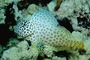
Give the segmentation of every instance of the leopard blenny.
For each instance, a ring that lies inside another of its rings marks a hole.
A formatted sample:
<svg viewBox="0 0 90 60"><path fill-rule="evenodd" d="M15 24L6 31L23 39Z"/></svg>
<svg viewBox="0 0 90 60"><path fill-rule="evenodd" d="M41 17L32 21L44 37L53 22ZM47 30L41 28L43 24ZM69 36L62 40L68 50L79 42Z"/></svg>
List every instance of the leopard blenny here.
<svg viewBox="0 0 90 60"><path fill-rule="evenodd" d="M71 36L71 33L65 28L59 25L56 19L53 14L48 11L43 9L40 9L38 10L33 14L29 20L22 20L18 22L14 29L14 32L19 36L22 38L27 39L25 40L30 40L31 42L35 42L35 43L39 42L39 43L48 45L58 47L56 46L68 47L72 48L83 49L84 48L84 44L82 42L74 41L70 40Z"/></svg>

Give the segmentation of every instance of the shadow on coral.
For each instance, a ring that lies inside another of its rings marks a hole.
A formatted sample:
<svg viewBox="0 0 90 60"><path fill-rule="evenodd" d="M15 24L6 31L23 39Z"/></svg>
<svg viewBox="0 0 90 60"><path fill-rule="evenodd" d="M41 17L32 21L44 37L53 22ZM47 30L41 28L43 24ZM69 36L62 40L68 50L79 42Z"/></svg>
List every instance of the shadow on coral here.
<svg viewBox="0 0 90 60"><path fill-rule="evenodd" d="M71 32L73 31L72 25L71 25L69 20L67 19L69 18L65 18L62 20L58 20L59 24L62 26L63 26Z"/></svg>
<svg viewBox="0 0 90 60"><path fill-rule="evenodd" d="M41 4L43 6L47 5L50 1L53 1L51 0L23 0L19 2L18 3L17 5L19 10L21 10L28 7L30 4L34 4L38 5Z"/></svg>
<svg viewBox="0 0 90 60"><path fill-rule="evenodd" d="M59 57L66 57L66 60L68 60L71 54L70 52L64 51L60 51L58 52L54 52L55 55Z"/></svg>

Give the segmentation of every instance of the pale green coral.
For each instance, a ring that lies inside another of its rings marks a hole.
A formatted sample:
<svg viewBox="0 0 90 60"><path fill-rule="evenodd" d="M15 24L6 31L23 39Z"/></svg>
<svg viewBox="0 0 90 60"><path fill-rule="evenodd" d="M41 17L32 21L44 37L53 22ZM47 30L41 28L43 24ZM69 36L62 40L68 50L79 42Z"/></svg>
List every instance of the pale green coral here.
<svg viewBox="0 0 90 60"><path fill-rule="evenodd" d="M14 38L10 38L8 42L7 47L13 47L17 45L20 41L18 39Z"/></svg>
<svg viewBox="0 0 90 60"><path fill-rule="evenodd" d="M0 0L0 7L4 7L9 5L10 3L14 2L18 2L18 0Z"/></svg>
<svg viewBox="0 0 90 60"><path fill-rule="evenodd" d="M30 4L27 9L27 11L31 14L33 14L39 7L38 6L34 4Z"/></svg>
<svg viewBox="0 0 90 60"><path fill-rule="evenodd" d="M0 24L4 24L6 22L4 21L6 17L5 17L4 13L5 15L5 10L4 9L0 9Z"/></svg>
<svg viewBox="0 0 90 60"><path fill-rule="evenodd" d="M23 59L21 60L26 59L24 60L28 59L31 60L29 59L35 60L36 60L36 59L38 55L38 50L37 50L34 48L29 46L28 43L29 42L24 41L20 42L16 47L13 47L5 51L4 52L2 57L1 60L8 60L6 59L13 60L18 60ZM31 49L28 49L29 48Z"/></svg>

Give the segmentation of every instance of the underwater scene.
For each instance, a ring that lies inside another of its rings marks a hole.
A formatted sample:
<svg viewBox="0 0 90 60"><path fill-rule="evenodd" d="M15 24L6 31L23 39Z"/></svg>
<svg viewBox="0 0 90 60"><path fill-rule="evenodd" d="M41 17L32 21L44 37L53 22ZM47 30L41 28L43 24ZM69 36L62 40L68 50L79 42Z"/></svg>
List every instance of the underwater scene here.
<svg viewBox="0 0 90 60"><path fill-rule="evenodd" d="M0 39L0 60L90 60L90 0L0 0Z"/></svg>

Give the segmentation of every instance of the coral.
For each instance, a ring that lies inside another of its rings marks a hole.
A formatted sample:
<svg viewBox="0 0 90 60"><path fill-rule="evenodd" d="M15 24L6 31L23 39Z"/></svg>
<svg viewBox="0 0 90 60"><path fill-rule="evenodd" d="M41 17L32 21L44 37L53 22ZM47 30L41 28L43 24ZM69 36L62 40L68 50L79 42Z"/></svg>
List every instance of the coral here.
<svg viewBox="0 0 90 60"><path fill-rule="evenodd" d="M13 18L17 21L21 20L23 18L27 20L31 17L31 16L39 7L35 4L31 4L26 8L28 9L24 9L20 10L19 9L15 3L13 6L13 8L15 12L14 11L15 18Z"/></svg>
<svg viewBox="0 0 90 60"><path fill-rule="evenodd" d="M51 12L55 15L58 20L63 20L65 18L69 19L71 24L72 24L73 29L76 30L82 31L82 33L83 33L85 29L83 28L88 28L86 29L90 28L89 26L90 26L89 22L90 23L89 19L90 21L90 12L89 14L90 10L89 11L90 4L88 2L90 1L86 0L65 0L63 1L62 1L60 5L58 6L60 6L58 10L54 11L54 9L57 5L54 3L57 1L53 1L48 4L48 8L50 12ZM57 0L59 1L61 0ZM59 3L59 2L58 1L58 3ZM52 6L54 7L51 7Z"/></svg>
<svg viewBox="0 0 90 60"><path fill-rule="evenodd" d="M0 0L0 7L4 7L9 5L11 3L15 1L13 0L7 0L9 1L5 0ZM15 0L17 1L19 0Z"/></svg>
<svg viewBox="0 0 90 60"><path fill-rule="evenodd" d="M2 54L3 48L0 44L0 59Z"/></svg>
<svg viewBox="0 0 90 60"><path fill-rule="evenodd" d="M71 36L71 33L66 29L58 24L57 20L55 18L52 13L51 13L46 10L40 9L38 10L32 15L30 20L22 20L18 23L17 24L14 29L14 32L17 33L20 38L23 38L27 40L30 40L32 44L34 41L34 44L41 43L42 44L54 46L62 46L71 48L75 49L73 48L78 49L84 49L84 44L82 42L74 41L70 40Z"/></svg>
<svg viewBox="0 0 90 60"><path fill-rule="evenodd" d="M2 56L1 60L28 60L26 59L32 60L36 60L36 59L38 55L38 50L34 49L36 48L30 47L29 46L27 41L23 41L21 42L15 47L13 47L5 51L4 52ZM28 49L29 48L31 49Z"/></svg>
<svg viewBox="0 0 90 60"><path fill-rule="evenodd" d="M17 3L18 9L23 10L21 9L27 8L30 4L34 4L38 5L41 4L43 6L48 4L46 3L48 3L53 0L44 0L46 1L42 0L22 0Z"/></svg>
<svg viewBox="0 0 90 60"><path fill-rule="evenodd" d="M30 4L27 9L27 11L31 14L33 14L39 7L38 6L34 4Z"/></svg>
<svg viewBox="0 0 90 60"><path fill-rule="evenodd" d="M5 20L4 22L5 17L4 13L5 13L4 9L0 9L0 24L5 24Z"/></svg>
<svg viewBox="0 0 90 60"><path fill-rule="evenodd" d="M80 55L79 58L79 60L89 60L90 59L90 55ZM87 56L87 57L86 58L86 56Z"/></svg>
<svg viewBox="0 0 90 60"><path fill-rule="evenodd" d="M66 58L61 58L56 56L51 59L53 60L66 60Z"/></svg>
<svg viewBox="0 0 90 60"><path fill-rule="evenodd" d="M85 12L86 13L80 13L80 15L81 16L77 17L78 22L78 26L80 26L84 28L90 29L90 20L88 18L90 17L88 16L89 14Z"/></svg>
<svg viewBox="0 0 90 60"><path fill-rule="evenodd" d="M47 5L48 10L53 13L54 13L54 8L56 5L56 1L52 0L54 1L52 1L48 4ZM52 8L52 6L53 6L53 7Z"/></svg>
<svg viewBox="0 0 90 60"><path fill-rule="evenodd" d="M71 37L72 40L79 41L84 41L85 39L83 34L77 31L73 31Z"/></svg>
<svg viewBox="0 0 90 60"><path fill-rule="evenodd" d="M8 47L12 47L17 45L20 41L18 39L14 38L10 38L8 43L7 46Z"/></svg>

